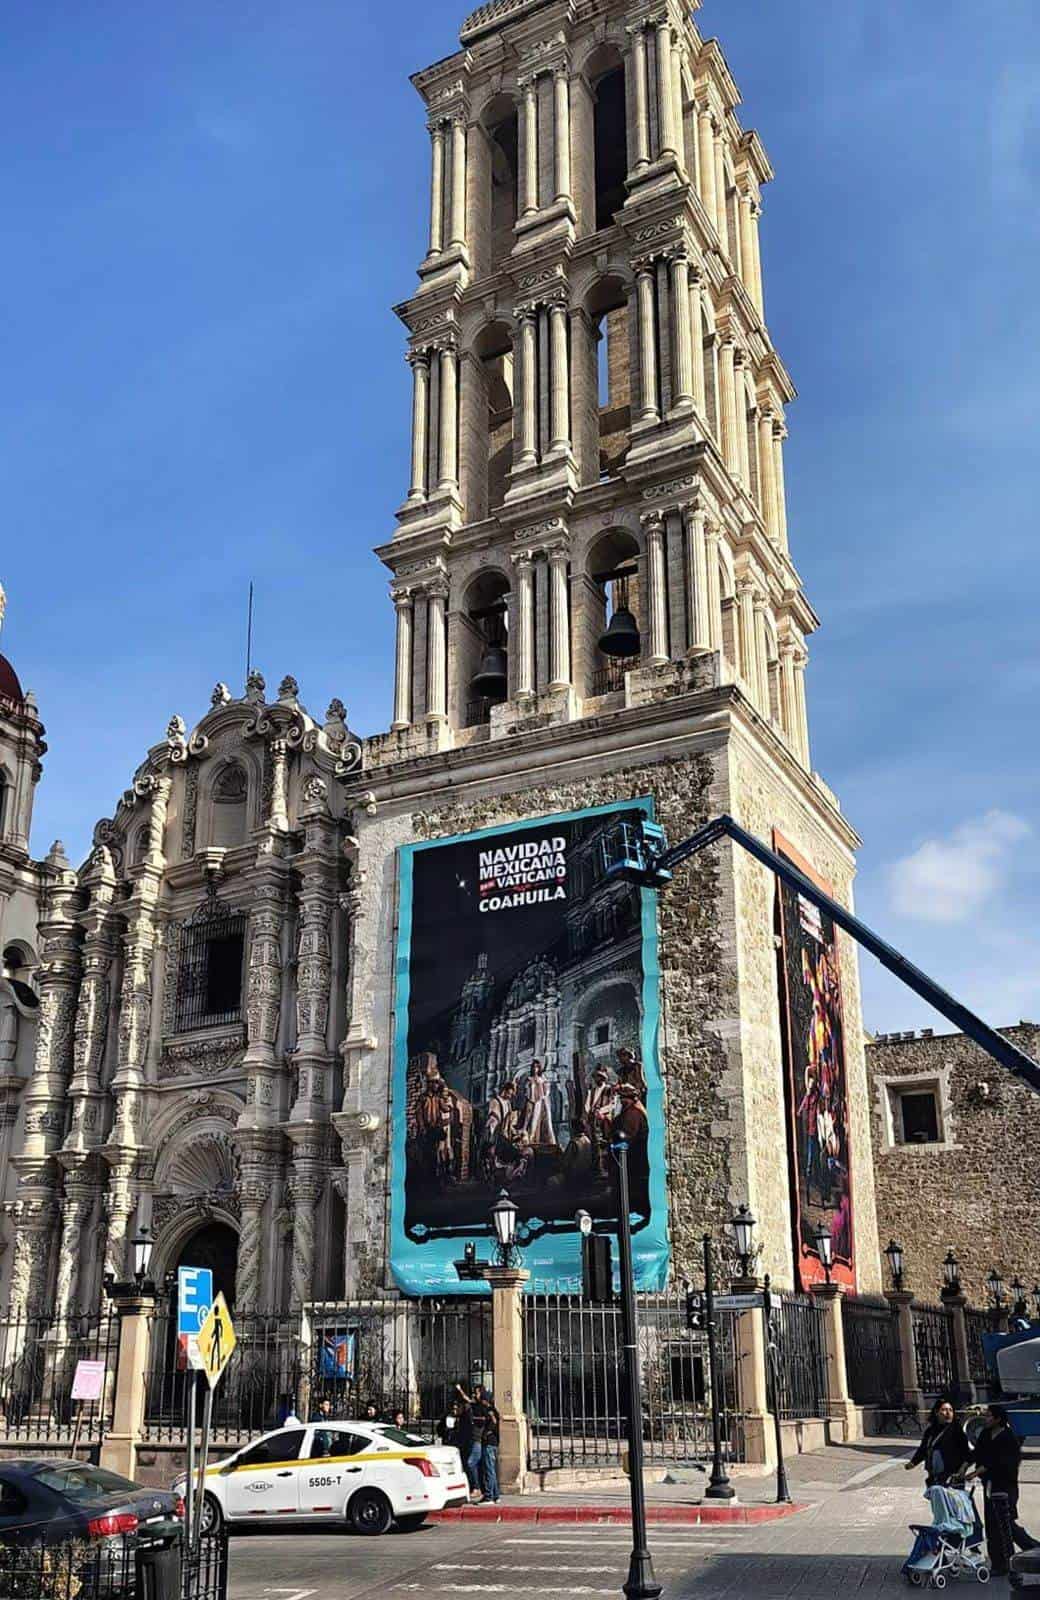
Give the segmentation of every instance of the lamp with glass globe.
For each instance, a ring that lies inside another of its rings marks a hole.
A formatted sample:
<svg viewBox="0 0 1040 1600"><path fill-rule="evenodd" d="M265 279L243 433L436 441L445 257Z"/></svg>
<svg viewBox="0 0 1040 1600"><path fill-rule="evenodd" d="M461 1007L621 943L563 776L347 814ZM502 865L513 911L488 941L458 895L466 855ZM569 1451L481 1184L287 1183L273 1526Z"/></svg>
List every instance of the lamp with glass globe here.
<svg viewBox="0 0 1040 1600"><path fill-rule="evenodd" d="M891 1273L894 1288L897 1292L902 1290L903 1284L904 1260L904 1253L902 1248L894 1239L889 1242L884 1251Z"/></svg>
<svg viewBox="0 0 1040 1600"><path fill-rule="evenodd" d="M491 1216L497 1244L496 1252L498 1265L506 1268L514 1266L516 1261L516 1250L515 1245L518 1208L510 1198L507 1191L503 1187L491 1209Z"/></svg>
<svg viewBox="0 0 1040 1600"><path fill-rule="evenodd" d="M747 1204L741 1204L727 1222L732 1237L739 1264L739 1277L746 1280L749 1276L753 1252L753 1235L756 1224L756 1219Z"/></svg>

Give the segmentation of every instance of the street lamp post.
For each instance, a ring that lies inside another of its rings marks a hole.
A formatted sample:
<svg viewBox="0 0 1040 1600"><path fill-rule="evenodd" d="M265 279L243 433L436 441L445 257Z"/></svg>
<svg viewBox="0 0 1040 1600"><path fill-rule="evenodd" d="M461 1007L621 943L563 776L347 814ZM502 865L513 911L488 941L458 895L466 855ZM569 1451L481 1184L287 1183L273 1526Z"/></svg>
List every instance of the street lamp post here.
<svg viewBox="0 0 1040 1600"><path fill-rule="evenodd" d="M947 1253L942 1263L943 1273L943 1292L953 1295L960 1294L960 1269L958 1260L952 1248Z"/></svg>
<svg viewBox="0 0 1040 1600"><path fill-rule="evenodd" d="M1028 1310L1025 1287L1016 1273L1010 1285L1012 1296L1012 1315L1019 1319L1027 1318Z"/></svg>
<svg viewBox="0 0 1040 1600"><path fill-rule="evenodd" d="M516 1233L518 1208L509 1196L507 1190L503 1188L491 1209L491 1213L497 1244L497 1265L508 1268L516 1265Z"/></svg>
<svg viewBox="0 0 1040 1600"><path fill-rule="evenodd" d="M993 1266L987 1278L987 1286L990 1296L993 1323L995 1328L999 1328L1004 1315L1005 1297L1005 1290L1003 1278L997 1268Z"/></svg>
<svg viewBox="0 0 1040 1600"><path fill-rule="evenodd" d="M703 1235L703 1246L709 1377L711 1396L711 1413L713 1448L713 1462L710 1478L705 1490L705 1498L728 1500L735 1498L735 1491L730 1481L723 1462L721 1444L721 1424L718 1381L718 1365L714 1303L713 1267L710 1234Z"/></svg>
<svg viewBox="0 0 1040 1600"><path fill-rule="evenodd" d="M903 1289L904 1261L904 1253L902 1248L893 1238L886 1247L884 1253L888 1261L892 1277L894 1289L898 1292Z"/></svg>
<svg viewBox="0 0 1040 1600"><path fill-rule="evenodd" d="M615 1134L610 1146L618 1169L618 1234L623 1333L626 1362L628 1451L633 1540L628 1576L622 1590L629 1600L655 1600L663 1591L656 1579L647 1542L643 1452L641 1379L638 1356L631 1234L627 1138Z"/></svg>
<svg viewBox="0 0 1040 1600"><path fill-rule="evenodd" d="M825 1280L828 1286L831 1282L831 1273L833 1265L833 1241L831 1233L825 1222L821 1221L814 1234L814 1240L819 1258L824 1270Z"/></svg>
<svg viewBox="0 0 1040 1600"><path fill-rule="evenodd" d="M727 1224L732 1234L736 1254L738 1259L741 1280L747 1280L750 1274L753 1251L753 1232L757 1221L746 1203L740 1205Z"/></svg>

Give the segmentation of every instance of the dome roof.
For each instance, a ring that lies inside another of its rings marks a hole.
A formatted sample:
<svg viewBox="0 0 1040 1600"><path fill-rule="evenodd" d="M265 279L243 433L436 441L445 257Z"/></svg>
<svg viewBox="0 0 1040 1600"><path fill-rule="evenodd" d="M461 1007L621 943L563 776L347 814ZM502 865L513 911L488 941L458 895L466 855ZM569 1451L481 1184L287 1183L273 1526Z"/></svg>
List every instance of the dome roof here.
<svg viewBox="0 0 1040 1600"><path fill-rule="evenodd" d="M12 665L5 656L0 655L0 699L5 699L17 702L20 706L24 701L24 695L18 678Z"/></svg>

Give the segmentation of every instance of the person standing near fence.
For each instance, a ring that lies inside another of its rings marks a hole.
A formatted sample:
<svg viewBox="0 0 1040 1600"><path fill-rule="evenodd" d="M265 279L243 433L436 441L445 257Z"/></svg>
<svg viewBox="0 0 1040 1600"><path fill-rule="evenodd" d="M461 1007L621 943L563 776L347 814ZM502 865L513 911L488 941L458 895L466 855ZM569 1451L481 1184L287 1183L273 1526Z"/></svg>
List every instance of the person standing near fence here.
<svg viewBox="0 0 1040 1600"><path fill-rule="evenodd" d="M482 1437L481 1484L484 1502L497 1503L500 1497L498 1474L498 1464L500 1437L500 1415L494 1403L493 1396L486 1387L481 1386L477 1391L478 1401L485 1407L485 1418Z"/></svg>
<svg viewBox="0 0 1040 1600"><path fill-rule="evenodd" d="M1010 1426L1006 1407L992 1403L984 1414L984 1425L975 1445L976 1470L983 1483L985 1528L991 1570L994 1576L1007 1575L1014 1545L1023 1550L1036 1548L1038 1542L1031 1537L1018 1521L1019 1475L1021 1456L1021 1442Z"/></svg>
<svg viewBox="0 0 1040 1600"><path fill-rule="evenodd" d="M487 1408L479 1396L481 1392L479 1386L474 1397L467 1394L460 1383L455 1388L464 1403L459 1422L460 1435L457 1442L470 1486L470 1499L476 1503L483 1499L483 1467L484 1431L487 1421Z"/></svg>

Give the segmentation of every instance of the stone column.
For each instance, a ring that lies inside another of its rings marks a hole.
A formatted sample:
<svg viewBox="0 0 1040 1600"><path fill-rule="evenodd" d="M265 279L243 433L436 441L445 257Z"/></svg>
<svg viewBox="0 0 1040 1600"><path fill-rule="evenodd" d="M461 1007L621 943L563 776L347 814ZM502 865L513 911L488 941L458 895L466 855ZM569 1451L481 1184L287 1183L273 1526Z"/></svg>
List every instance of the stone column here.
<svg viewBox="0 0 1040 1600"><path fill-rule="evenodd" d="M504 1492L521 1492L525 1485L527 1466L527 1424L524 1408L523 1385L523 1339L522 1290L531 1275L524 1269L490 1266L485 1270L492 1297L492 1347L493 1389L501 1420L499 1458L499 1480Z"/></svg>
<svg viewBox="0 0 1040 1600"><path fill-rule="evenodd" d="M794 659L794 683L795 691L797 736L799 753L806 768L811 771L811 763L804 675L808 660L807 652L803 650L796 652Z"/></svg>
<svg viewBox="0 0 1040 1600"><path fill-rule="evenodd" d="M768 536L776 543L778 539L776 503L775 466L773 439L773 416L770 410L764 408L759 411L758 422L758 444L759 494L760 508Z"/></svg>
<svg viewBox="0 0 1040 1600"><path fill-rule="evenodd" d="M645 261L637 265L637 293L641 390L640 419L647 422L659 422L655 315L654 296L654 267L652 261Z"/></svg>
<svg viewBox="0 0 1040 1600"><path fill-rule="evenodd" d="M639 23L627 29L632 41L630 58L632 65L634 89L635 123L633 130L633 148L635 156L634 172L637 176L649 166L649 130L647 64L646 57L645 24Z"/></svg>
<svg viewBox="0 0 1040 1600"><path fill-rule="evenodd" d="M746 492L750 494L751 477L750 462L749 429L753 424L749 418L748 394L745 376L748 362L747 353L739 348L735 353L734 380L734 403L739 479Z"/></svg>
<svg viewBox="0 0 1040 1600"><path fill-rule="evenodd" d="M293 862L300 879L296 974L296 1047L292 1059L297 1072L297 1094L290 1121L326 1121L330 1111L332 1057L328 1037L333 980L332 921L337 899L338 858L336 843L336 825L329 810L325 780L313 775L304 786L300 808L300 821L304 831L304 846Z"/></svg>
<svg viewBox="0 0 1040 1600"><path fill-rule="evenodd" d="M688 293L689 305L688 317L690 329L693 397L695 407L706 431L708 427L708 413L704 363L704 333L702 303L702 287L699 269L693 268L688 271L689 283Z"/></svg>
<svg viewBox="0 0 1040 1600"><path fill-rule="evenodd" d="M646 543L647 582L649 630L647 665L661 665L668 661L667 634L667 599L664 538L664 520L661 512L650 512L641 517Z"/></svg>
<svg viewBox="0 0 1040 1600"><path fill-rule="evenodd" d="M717 210L715 188L714 125L710 106L706 103L697 108L699 180L700 197L712 225L717 223Z"/></svg>
<svg viewBox="0 0 1040 1600"><path fill-rule="evenodd" d="M779 545L786 552L788 548L788 533L783 453L783 444L787 434L782 425L774 422L773 439L774 452L773 457L777 534Z"/></svg>
<svg viewBox="0 0 1040 1600"><path fill-rule="evenodd" d="M520 358L520 418L518 466L529 466L537 464L537 369L536 346L536 310L532 307L524 307L517 313L520 324L519 352Z"/></svg>
<svg viewBox="0 0 1040 1600"><path fill-rule="evenodd" d="M666 16L656 22L656 52L659 145L658 158L675 157L677 152L673 98L672 34L671 24Z"/></svg>
<svg viewBox="0 0 1040 1600"><path fill-rule="evenodd" d="M570 624L569 609L568 554L567 547L559 546L549 550L550 588L550 691L561 691L571 688Z"/></svg>
<svg viewBox="0 0 1040 1600"><path fill-rule="evenodd" d="M683 511L686 539L689 649L690 654L707 651L712 648L709 618L709 606L707 566L706 517L703 510L687 506Z"/></svg>
<svg viewBox="0 0 1040 1600"><path fill-rule="evenodd" d="M521 100L519 121L520 125L520 179L522 184L521 215L525 217L533 215L539 210L537 131L537 101L536 80L532 75L520 80Z"/></svg>
<svg viewBox="0 0 1040 1600"><path fill-rule="evenodd" d="M315 1259L315 1213L324 1190L324 1177L305 1167L303 1171L295 1172L289 1182L289 1191L293 1206L292 1260L291 1277L291 1305L297 1309L313 1299L313 1283Z"/></svg>
<svg viewBox="0 0 1040 1600"><path fill-rule="evenodd" d="M440 414L439 421L440 461L439 490L458 492L458 411L457 396L458 352L448 345L440 351L439 360L440 382Z"/></svg>
<svg viewBox="0 0 1040 1600"><path fill-rule="evenodd" d="M674 121L675 149L680 164L685 170L687 161L686 153L684 103L682 73L682 45L681 36L673 29L671 39L672 89L672 104Z"/></svg>
<svg viewBox="0 0 1040 1600"><path fill-rule="evenodd" d="M726 336L722 340L719 350L718 366L719 386L719 411L722 452L726 466L734 477L739 479L740 463L737 429L735 395L735 346L731 337Z"/></svg>
<svg viewBox="0 0 1040 1600"><path fill-rule="evenodd" d="M724 157L725 135L723 126L715 131L713 145L713 156L715 171L715 181L716 227L723 254L728 257L729 249L726 200L727 196L727 188Z"/></svg>
<svg viewBox="0 0 1040 1600"><path fill-rule="evenodd" d="M958 1381L958 1401L963 1404L974 1404L976 1397L976 1389L971 1376L971 1362L965 1313L968 1298L961 1292L944 1288L941 1292L942 1303L950 1313Z"/></svg>
<svg viewBox="0 0 1040 1600"><path fill-rule="evenodd" d="M58 1214L53 1194L41 1188L33 1190L29 1196L13 1203L14 1237L9 1293L9 1309L12 1314L30 1318L44 1314L51 1308L51 1298L49 1281L52 1244Z"/></svg>
<svg viewBox="0 0 1040 1600"><path fill-rule="evenodd" d="M760 254L758 221L761 214L761 206L755 202L751 208L752 227L751 232L753 287L752 298L760 317L764 319L764 297Z"/></svg>
<svg viewBox="0 0 1040 1600"><path fill-rule="evenodd" d="M738 1318L736 1334L738 1384L748 1462L774 1468L776 1464L775 1431L769 1404L765 1315L761 1306L742 1312ZM734 1292L747 1292L748 1285L742 1279L733 1285Z"/></svg>
<svg viewBox="0 0 1040 1600"><path fill-rule="evenodd" d="M523 700L532 698L535 691L534 664L534 582L533 559L529 551L512 556L517 575L517 638L516 699Z"/></svg>
<svg viewBox="0 0 1040 1600"><path fill-rule="evenodd" d="M427 621L428 633L428 664L426 721L445 721L447 713L446 694L446 628L445 619L446 603L449 590L447 580L439 579L427 585L428 607Z"/></svg>
<svg viewBox="0 0 1040 1600"><path fill-rule="evenodd" d="M552 302L548 309L550 340L550 425L551 435L549 449L552 454L570 449L570 423L567 324L567 307L561 302Z"/></svg>
<svg viewBox="0 0 1040 1600"><path fill-rule="evenodd" d="M450 217L451 225L450 246L462 249L466 246L466 149L467 133L464 113L460 110L451 118L452 179Z"/></svg>
<svg viewBox="0 0 1040 1600"><path fill-rule="evenodd" d="M684 254L675 254L670 259L672 301L674 310L675 352L673 375L673 409L688 408L694 401L694 383L690 319L690 301L688 281L688 264Z"/></svg>
<svg viewBox="0 0 1040 1600"><path fill-rule="evenodd" d="M73 1072L67 1089L71 1108L71 1125L63 1148L79 1152L100 1146L102 1135L102 1109L105 1098L100 1076L108 1034L111 999L110 974L117 936L111 909L116 883L111 854L103 845L94 853L85 875L90 885L91 903L84 915L86 934L83 951L83 974L75 1017L73 1051Z"/></svg>
<svg viewBox="0 0 1040 1600"><path fill-rule="evenodd" d="M767 605L766 597L757 591L754 596L754 636L755 688L759 709L764 717L768 718L770 712L767 639L765 620Z"/></svg>
<svg viewBox="0 0 1040 1600"><path fill-rule="evenodd" d="M790 744L795 754L800 755L797 737L797 692L794 673L794 659L797 646L790 639L782 639L780 643L780 698L781 722Z"/></svg>
<svg viewBox="0 0 1040 1600"><path fill-rule="evenodd" d="M444 130L442 124L436 122L429 125L432 150L431 189L429 239L428 258L441 253L443 247L444 157Z"/></svg>
<svg viewBox="0 0 1040 1600"><path fill-rule="evenodd" d="M236 1270L236 1315L250 1315L257 1312L260 1300L263 1233L263 1210L270 1190L267 1182L248 1179L243 1175L236 1189L241 1207Z"/></svg>
<svg viewBox="0 0 1040 1600"><path fill-rule="evenodd" d="M410 501L424 502L428 493L427 478L428 406L429 400L429 351L423 350L410 353L408 358L413 374L412 444L411 451L411 480L408 497Z"/></svg>
<svg viewBox="0 0 1040 1600"><path fill-rule="evenodd" d="M157 1308L156 1299L142 1295L118 1301L117 1306L119 1321L119 1351L112 1426L100 1449L100 1466L131 1480L136 1476L137 1452L144 1428L152 1328Z"/></svg>
<svg viewBox="0 0 1040 1600"><path fill-rule="evenodd" d="M570 109L569 68L562 64L555 67L553 71L554 115L554 159L555 197L557 201L566 202L572 200L571 187Z"/></svg>
<svg viewBox="0 0 1040 1600"><path fill-rule="evenodd" d="M132 1185L134 1166L133 1152L117 1146L115 1150L106 1150L105 1158L109 1165L108 1187L103 1198L103 1205L106 1222L103 1273L119 1280L125 1279L129 1269L127 1259L127 1242L130 1218L134 1208Z"/></svg>
<svg viewBox="0 0 1040 1600"><path fill-rule="evenodd" d="M739 643L737 667L748 691L752 696L757 697L757 684L754 603L754 588L750 580L742 579L737 585L739 628Z"/></svg>
<svg viewBox="0 0 1040 1600"><path fill-rule="evenodd" d="M88 1180L70 1178L66 1178L66 1192L61 1208L61 1237L53 1305L57 1320L66 1320L77 1310L76 1299L81 1259L93 1260L92 1241L84 1240L84 1229L89 1221L95 1202L94 1185Z"/></svg>
<svg viewBox="0 0 1040 1600"><path fill-rule="evenodd" d="M740 241L741 269L744 285L749 297L757 308L753 269L754 257L752 237L752 200L751 193L737 189L738 227Z"/></svg>
<svg viewBox="0 0 1040 1600"><path fill-rule="evenodd" d="M719 548L720 534L718 528L713 524L708 524L706 531L707 616L708 637L710 648L716 651L722 650L722 629L721 596L719 565Z"/></svg>
<svg viewBox="0 0 1040 1600"><path fill-rule="evenodd" d="M393 730L403 730L411 725L412 647L413 599L411 589L393 590L393 598L396 614L396 662Z"/></svg>
<svg viewBox="0 0 1040 1600"><path fill-rule="evenodd" d="M284 1074L283 1063L276 1054L280 1026L283 977L282 938L290 867L281 855L265 855L250 874L252 894L249 923L246 1005L247 1042L243 1066L248 1082L248 1101L239 1123L244 1127L267 1127L282 1121L279 1090Z"/></svg>
<svg viewBox="0 0 1040 1600"><path fill-rule="evenodd" d="M269 820L272 826L283 832L289 828L287 781L287 744L285 738L273 738L270 742L272 765L271 799Z"/></svg>
<svg viewBox="0 0 1040 1600"><path fill-rule="evenodd" d="M924 1397L919 1384L913 1329L912 1308L914 1297L913 1293L905 1290L886 1291L885 1297L889 1302L897 1319L897 1328L901 1362L901 1372L904 1400L906 1404L915 1408L920 1416L924 1408Z"/></svg>
<svg viewBox="0 0 1040 1600"><path fill-rule="evenodd" d="M862 1436L861 1415L849 1394L842 1312L843 1287L836 1283L817 1282L811 1285L812 1296L823 1312L824 1353L827 1381L827 1415L833 1421L837 1421L842 1426L844 1442L851 1443Z"/></svg>

